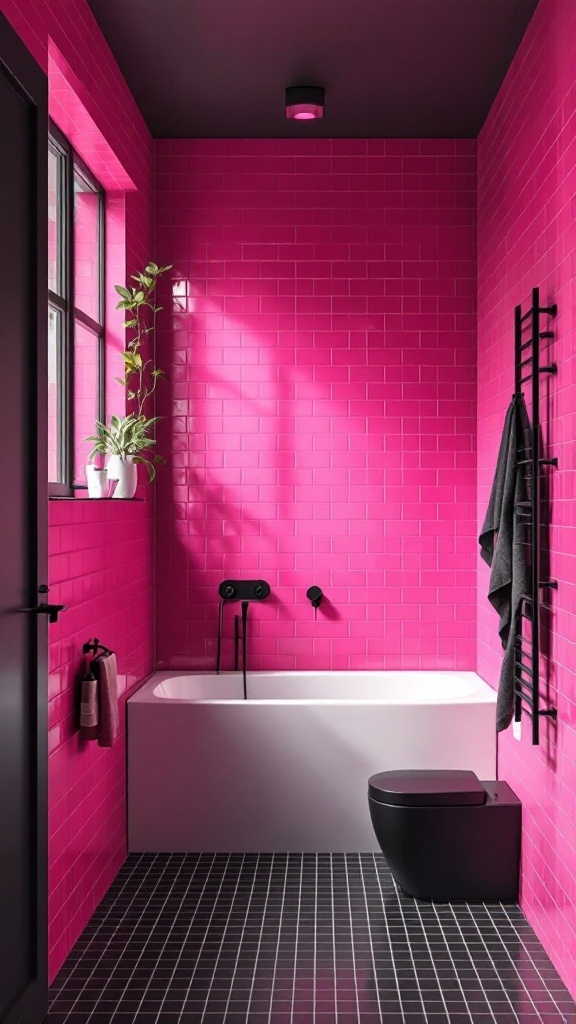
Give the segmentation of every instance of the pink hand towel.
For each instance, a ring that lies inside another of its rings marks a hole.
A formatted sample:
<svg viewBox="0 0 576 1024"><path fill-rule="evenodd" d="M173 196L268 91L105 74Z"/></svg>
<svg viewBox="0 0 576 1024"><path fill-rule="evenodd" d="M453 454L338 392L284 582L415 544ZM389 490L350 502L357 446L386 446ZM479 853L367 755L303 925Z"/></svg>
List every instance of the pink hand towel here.
<svg viewBox="0 0 576 1024"><path fill-rule="evenodd" d="M119 718L117 672L117 662L115 653L109 653L98 656L92 663L98 682L99 710L98 745L102 747L112 747L119 735Z"/></svg>
<svg viewBox="0 0 576 1024"><path fill-rule="evenodd" d="M98 685L96 678L91 671L88 671L82 683L80 713L80 735L83 740L92 740L97 739L99 730Z"/></svg>

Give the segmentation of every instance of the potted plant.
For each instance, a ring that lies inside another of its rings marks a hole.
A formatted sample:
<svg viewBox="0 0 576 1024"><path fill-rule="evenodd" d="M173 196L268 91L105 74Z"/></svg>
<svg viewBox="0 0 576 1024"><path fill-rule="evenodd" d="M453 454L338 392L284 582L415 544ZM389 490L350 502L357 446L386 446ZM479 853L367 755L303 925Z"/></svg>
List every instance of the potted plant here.
<svg viewBox="0 0 576 1024"><path fill-rule="evenodd" d="M153 450L156 442L152 431L159 417L147 415L149 405L152 401L158 381L165 375L152 358L143 359L141 349L145 342L153 349L157 314L161 308L155 304L154 295L158 280L171 266L160 267L151 261L142 272L131 276L136 285L114 285L120 300L115 308L125 310L128 317L124 325L135 332L122 355L124 362L124 377L115 379L126 389L128 410L125 417L112 416L109 424L96 422L96 435L87 438L94 444L89 456L91 460L97 455L109 456L106 468L108 480L117 481L113 496L120 498L134 497L137 485L137 465L141 463L147 466L150 483L155 479L157 465L165 460Z"/></svg>

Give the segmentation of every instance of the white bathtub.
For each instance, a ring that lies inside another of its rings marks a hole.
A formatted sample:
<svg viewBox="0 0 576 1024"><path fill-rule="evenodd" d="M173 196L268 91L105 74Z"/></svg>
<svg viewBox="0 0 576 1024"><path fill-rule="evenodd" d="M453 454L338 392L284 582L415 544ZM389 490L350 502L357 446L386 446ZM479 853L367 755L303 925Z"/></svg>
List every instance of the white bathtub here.
<svg viewBox="0 0 576 1024"><path fill-rule="evenodd" d="M367 778L376 771L417 768L472 769L482 779L496 778L495 692L473 672L324 672L251 673L248 677L248 700L243 700L241 674L156 673L128 700L128 811L130 851L307 852L350 852L378 850L366 805Z"/></svg>

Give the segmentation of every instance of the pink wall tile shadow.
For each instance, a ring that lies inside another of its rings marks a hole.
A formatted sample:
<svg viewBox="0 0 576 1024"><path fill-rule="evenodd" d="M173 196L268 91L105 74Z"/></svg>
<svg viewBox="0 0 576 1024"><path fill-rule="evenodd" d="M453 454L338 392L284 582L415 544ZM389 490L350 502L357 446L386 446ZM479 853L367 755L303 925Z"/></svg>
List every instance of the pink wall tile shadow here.
<svg viewBox="0 0 576 1024"><path fill-rule="evenodd" d="M52 598L69 606L58 625L51 627L49 659L49 973L53 978L126 857L125 800L125 736L110 751L79 742L77 730L78 684L82 667L82 643L95 634L117 651L124 692L148 674L152 667L152 501L140 503L51 502L49 512L49 580ZM110 192L108 198L107 262L115 280L124 280L126 275L152 256L152 147L150 135L85 0L35 0L25 3L0 0L0 7L49 76L51 114L106 190L131 189L130 193ZM106 323L111 365L118 365L117 351L124 338L117 314L109 310ZM83 348L77 355L84 385L90 384L90 352ZM84 436L89 419L79 422L78 437Z"/></svg>
<svg viewBox="0 0 576 1024"><path fill-rule="evenodd" d="M520 743L513 740L510 731L502 735L499 746L500 776L509 781L523 802L523 847L522 906L574 996L576 992L576 718L574 593L576 582L574 523L575 416L574 281L576 162L576 9L571 0L542 0L481 134L478 151L478 288L479 294L478 441L479 523L484 515L504 415L513 389L513 313L515 304L529 301L531 287L539 286L544 300L554 300L559 306L549 357L558 364L558 375L544 385L543 414L548 423L543 435L549 453L559 458L559 470L550 475L552 522L550 533L550 571L560 584L552 599L550 660L542 665L543 677L549 679L549 698L558 708L558 726L542 722L542 745L533 748L526 728ZM486 601L487 573L479 562L478 621L478 670L490 683L497 683L501 654L497 640L495 614Z"/></svg>
<svg viewBox="0 0 576 1024"><path fill-rule="evenodd" d="M159 479L157 508L158 666L213 668L215 661L218 583L225 577L266 577L274 593L269 603L251 610L250 666L255 669L473 668L475 657L475 493L476 167L474 141L288 140L157 141L156 146L156 229L158 260L174 263L172 297L166 288L158 358L171 382L161 393L159 443L170 455L170 469ZM315 619L304 593L312 583L323 587L328 602ZM230 662L230 642L225 643L224 660Z"/></svg>

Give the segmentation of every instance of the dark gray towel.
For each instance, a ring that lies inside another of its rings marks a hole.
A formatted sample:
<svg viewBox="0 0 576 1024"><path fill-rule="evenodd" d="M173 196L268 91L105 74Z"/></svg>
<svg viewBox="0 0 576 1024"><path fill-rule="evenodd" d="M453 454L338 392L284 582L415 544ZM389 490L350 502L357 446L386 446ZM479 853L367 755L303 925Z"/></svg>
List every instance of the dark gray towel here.
<svg viewBox="0 0 576 1024"><path fill-rule="evenodd" d="M514 396L506 416L488 508L479 539L482 558L491 568L488 598L499 615L499 634L505 651L500 676L497 705L497 731L508 728L512 718L514 705L514 645L521 627L521 597L530 593L530 568L528 554L529 532L521 519L514 514L515 505L530 499L530 491L527 467L518 466L518 460L529 458L532 444L532 433L523 396Z"/></svg>
<svg viewBox="0 0 576 1024"><path fill-rule="evenodd" d="M99 713L98 745L102 747L112 747L118 737L119 731L119 718L117 672L117 664L116 655L112 652L107 652L99 655L92 663L95 674L98 681Z"/></svg>
<svg viewBox="0 0 576 1024"><path fill-rule="evenodd" d="M99 718L98 696L97 687L97 681L92 672L88 670L82 683L81 694L80 719L80 735L83 740L92 740L98 738Z"/></svg>

